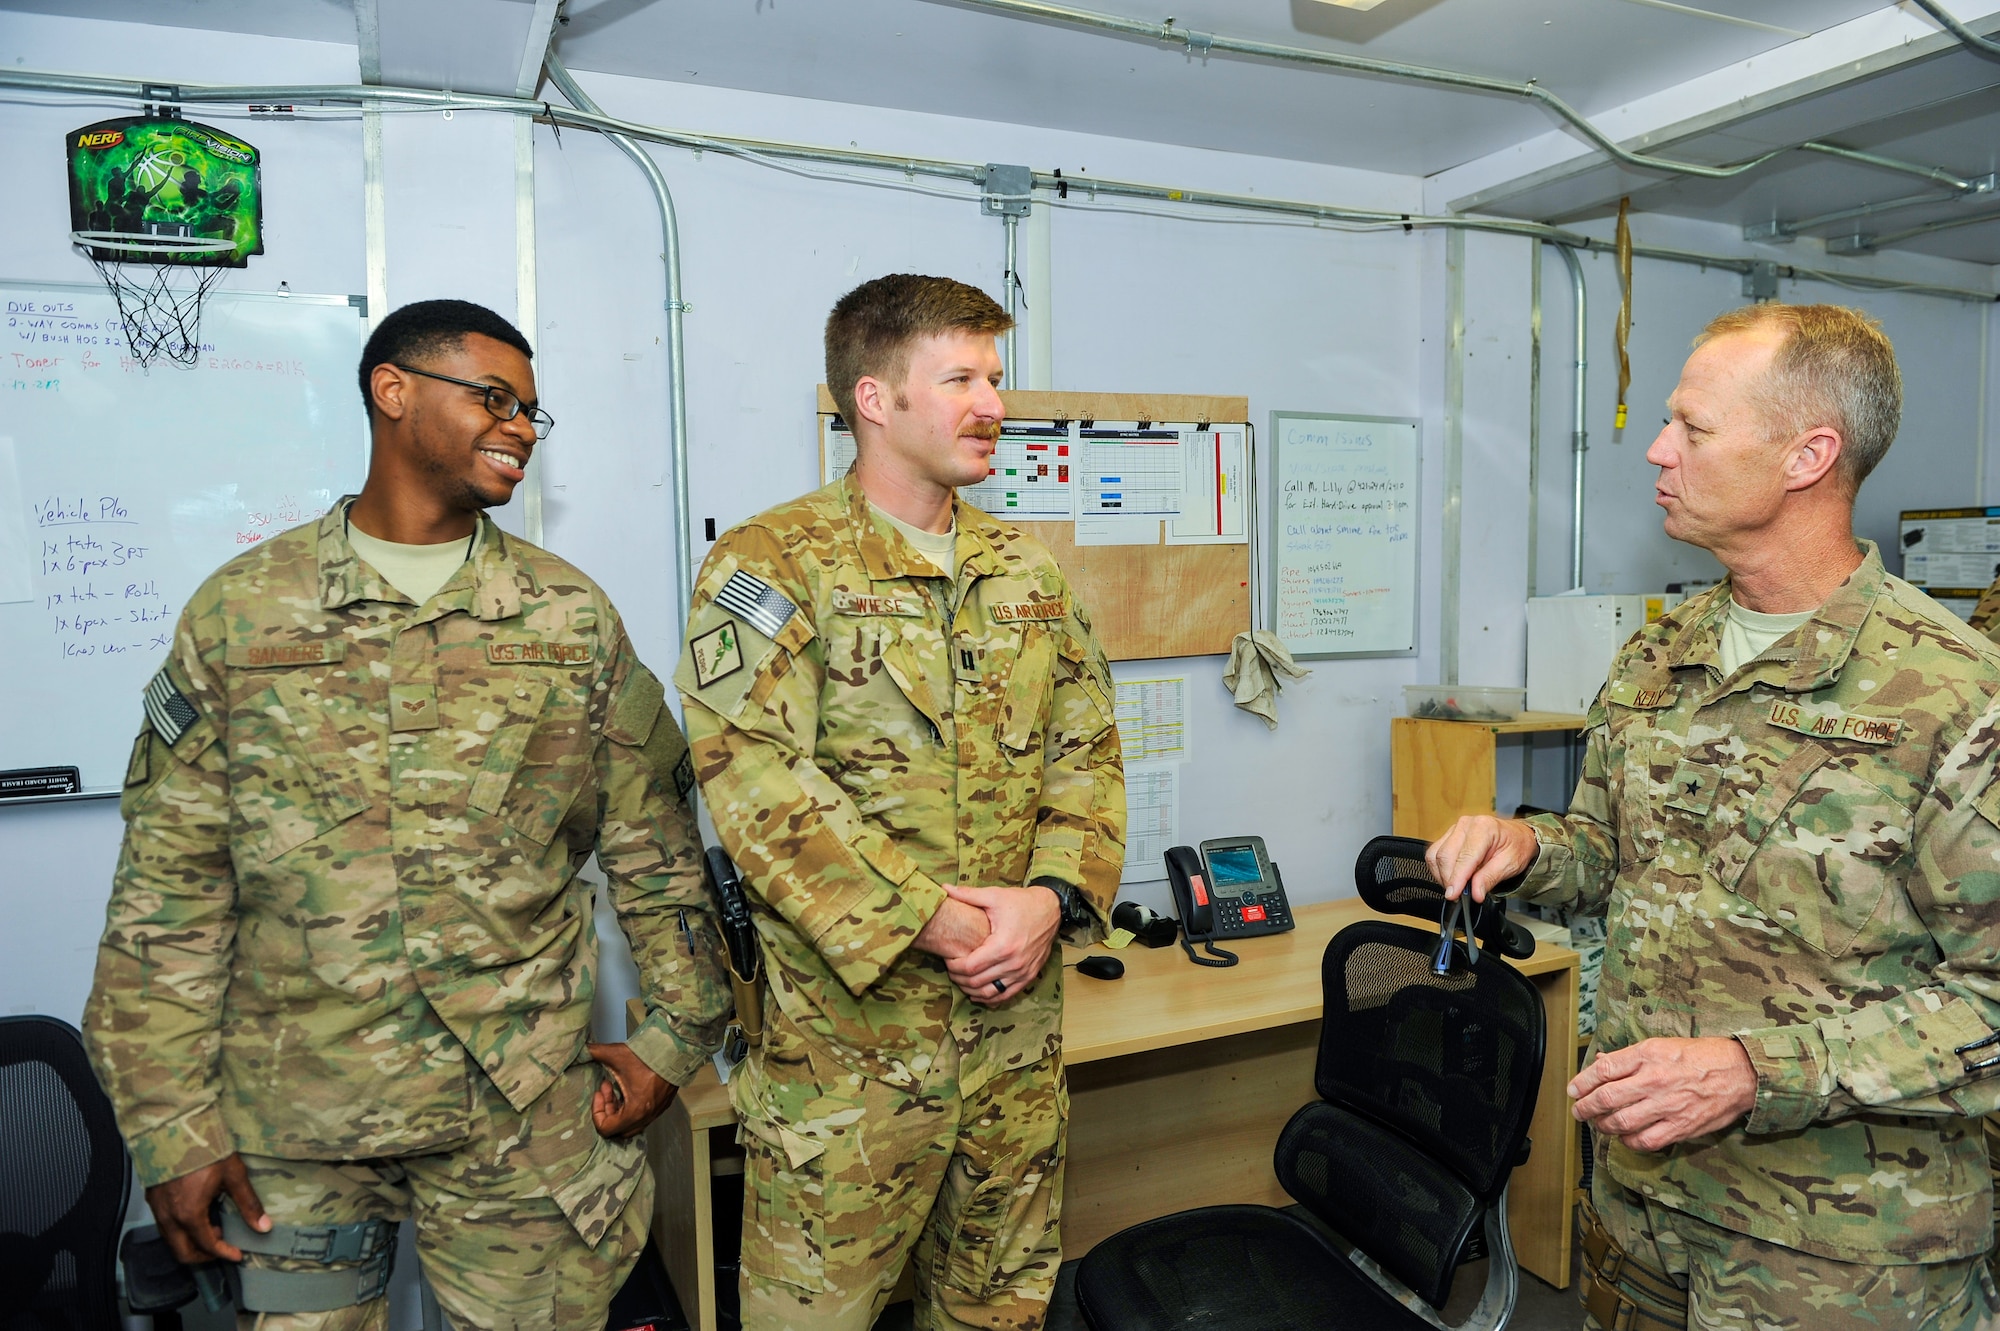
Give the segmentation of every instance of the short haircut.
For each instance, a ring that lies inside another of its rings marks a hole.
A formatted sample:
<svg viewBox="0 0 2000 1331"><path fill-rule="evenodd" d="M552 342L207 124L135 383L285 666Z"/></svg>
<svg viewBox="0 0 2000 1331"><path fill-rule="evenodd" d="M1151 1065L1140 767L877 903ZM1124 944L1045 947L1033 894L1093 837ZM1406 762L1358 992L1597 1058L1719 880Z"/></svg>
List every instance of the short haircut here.
<svg viewBox="0 0 2000 1331"><path fill-rule="evenodd" d="M1695 340L1696 347L1718 336L1775 328L1785 334L1757 396L1771 438L1791 437L1822 425L1837 429L1843 445L1837 468L1853 494L1888 451L1899 429L1903 384L1892 346L1877 320L1858 310L1840 306L1770 303L1743 307L1715 317Z"/></svg>
<svg viewBox="0 0 2000 1331"><path fill-rule="evenodd" d="M421 362L461 349L466 334L480 334L512 347L531 360L534 353L524 336L507 320L486 307L462 300L440 299L411 303L390 313L367 339L360 362L358 380L365 406L372 415L372 373L382 363Z"/></svg>
<svg viewBox="0 0 2000 1331"><path fill-rule="evenodd" d="M841 414L852 429L856 418L855 387L861 377L873 377L888 383L899 383L907 376L910 351L916 342L926 337L955 332L998 336L1013 326L1015 320L984 291L949 278L894 273L871 280L847 293L837 302L827 320L824 334L826 383Z"/></svg>

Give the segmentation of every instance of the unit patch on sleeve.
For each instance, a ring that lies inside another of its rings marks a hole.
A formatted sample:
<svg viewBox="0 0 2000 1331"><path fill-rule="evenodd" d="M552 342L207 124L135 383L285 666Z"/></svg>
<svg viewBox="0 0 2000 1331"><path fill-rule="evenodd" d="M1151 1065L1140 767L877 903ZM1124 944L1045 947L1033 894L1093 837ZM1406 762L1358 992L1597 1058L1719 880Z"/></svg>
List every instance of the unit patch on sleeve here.
<svg viewBox="0 0 2000 1331"><path fill-rule="evenodd" d="M698 686L705 688L741 669L743 662L738 628L734 621L725 621L715 629L693 640L690 646Z"/></svg>
<svg viewBox="0 0 2000 1331"><path fill-rule="evenodd" d="M776 640L797 609L796 605L782 593L756 577L739 569L735 571L714 597L715 604L742 617L747 623L768 638Z"/></svg>
<svg viewBox="0 0 2000 1331"><path fill-rule="evenodd" d="M175 745L199 717L197 710L172 681L167 669L163 667L146 686L143 696L145 710L154 730L168 746Z"/></svg>

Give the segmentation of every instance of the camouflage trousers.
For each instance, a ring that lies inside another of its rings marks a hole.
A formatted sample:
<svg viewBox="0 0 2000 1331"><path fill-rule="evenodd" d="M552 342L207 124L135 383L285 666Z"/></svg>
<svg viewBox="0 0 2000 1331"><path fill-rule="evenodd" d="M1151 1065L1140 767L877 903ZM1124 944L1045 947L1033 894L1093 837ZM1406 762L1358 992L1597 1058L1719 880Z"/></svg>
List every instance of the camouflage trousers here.
<svg viewBox="0 0 2000 1331"><path fill-rule="evenodd" d="M783 1018L767 1024L764 1047L731 1078L746 1163L740 1287L743 1331L867 1331L888 1300L907 1262L912 1263L917 1331L1039 1331L1062 1257L1058 1235L1068 1097L1060 1057L1000 1074L969 1095L957 1086L956 1048L947 1042L942 1065L920 1091L900 1090L851 1072L805 1041Z"/></svg>
<svg viewBox="0 0 2000 1331"><path fill-rule="evenodd" d="M1989 1114L1981 1120L1991 1175L1994 1183L1996 1200L2000 1200L2000 1115ZM1996 1245L1989 1250L1987 1258L1988 1266L1996 1281L2000 1281L2000 1234L1996 1234Z"/></svg>
<svg viewBox="0 0 2000 1331"><path fill-rule="evenodd" d="M1896 1327L1904 1331L1952 1331L1992 1327L1999 1299L1983 1258L1967 1258L1927 1265L1873 1265L1838 1261L1753 1238L1663 1206L1618 1185L1601 1167L1593 1179L1591 1198L1613 1239L1637 1260L1663 1271L1688 1290L1689 1331L1802 1331L1831 1325ZM1612 1331L1586 1316L1585 1325L1595 1331Z"/></svg>
<svg viewBox="0 0 2000 1331"><path fill-rule="evenodd" d="M574 1066L525 1112L516 1112L482 1073L472 1071L468 1141L438 1153L357 1161L315 1161L244 1155L252 1184L272 1220L293 1226L414 1219L418 1259L454 1331L602 1331L610 1301L637 1260L649 1231L654 1185L640 1144L603 1140L591 1122L589 1104L601 1074L588 1062ZM240 1331L387 1331L390 1300L385 1296L353 1307L314 1313L238 1313ZM247 1261L276 1269L325 1271L324 1264L253 1255Z"/></svg>

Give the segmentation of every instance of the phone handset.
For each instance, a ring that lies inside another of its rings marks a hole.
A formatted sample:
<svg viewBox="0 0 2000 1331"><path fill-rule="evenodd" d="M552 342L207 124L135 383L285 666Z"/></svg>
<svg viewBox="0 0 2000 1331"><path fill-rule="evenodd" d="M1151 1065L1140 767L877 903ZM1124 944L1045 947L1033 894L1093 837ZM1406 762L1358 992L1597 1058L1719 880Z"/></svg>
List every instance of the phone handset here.
<svg viewBox="0 0 2000 1331"><path fill-rule="evenodd" d="M1169 882L1183 926L1181 944L1189 959L1198 965L1224 967L1236 965L1240 959L1234 954L1214 946L1214 907L1203 861L1195 849L1188 846L1175 846L1165 852L1165 862ZM1201 939L1208 957L1196 955L1192 942Z"/></svg>

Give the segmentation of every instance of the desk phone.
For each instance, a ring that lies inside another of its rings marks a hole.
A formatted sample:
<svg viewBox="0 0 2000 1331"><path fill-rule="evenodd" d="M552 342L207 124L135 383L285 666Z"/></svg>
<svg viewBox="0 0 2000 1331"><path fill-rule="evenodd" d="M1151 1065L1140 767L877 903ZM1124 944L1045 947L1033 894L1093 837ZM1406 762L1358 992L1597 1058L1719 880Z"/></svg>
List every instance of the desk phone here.
<svg viewBox="0 0 2000 1331"><path fill-rule="evenodd" d="M1278 869L1269 859L1261 837L1245 836L1205 840L1198 851L1186 846L1172 847L1165 855L1169 881L1183 924L1182 945L1190 959L1201 965L1222 966L1237 964L1235 955L1216 947L1214 940L1244 938L1287 931L1294 927L1289 904ZM1191 944L1202 940L1209 958L1197 956Z"/></svg>

